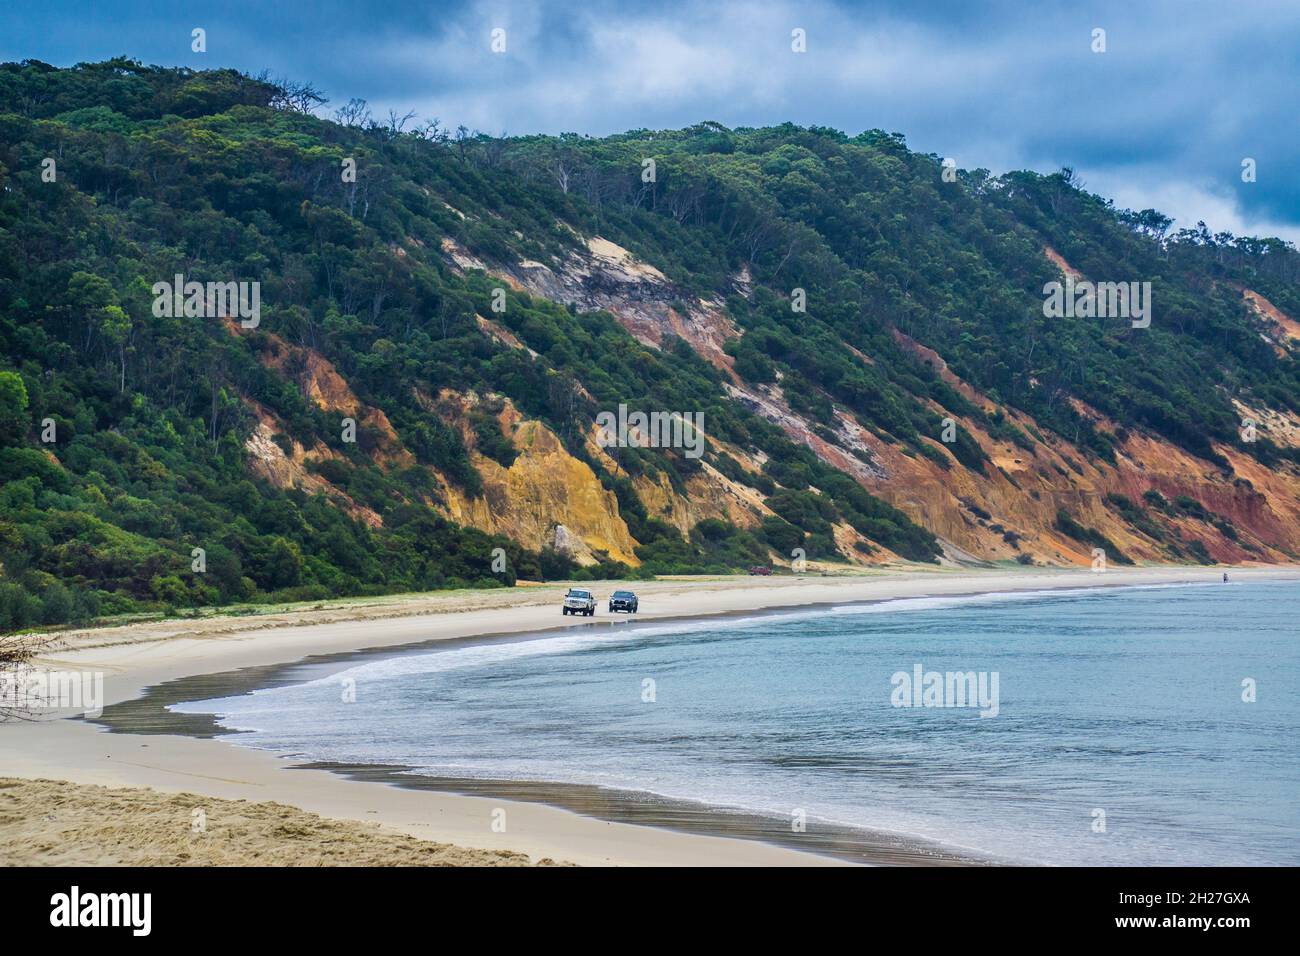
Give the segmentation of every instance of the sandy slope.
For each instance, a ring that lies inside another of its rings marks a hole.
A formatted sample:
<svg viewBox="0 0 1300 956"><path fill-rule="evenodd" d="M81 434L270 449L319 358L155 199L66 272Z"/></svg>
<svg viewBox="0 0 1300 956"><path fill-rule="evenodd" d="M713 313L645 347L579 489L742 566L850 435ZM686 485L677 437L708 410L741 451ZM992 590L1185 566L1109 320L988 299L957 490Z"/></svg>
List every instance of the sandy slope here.
<svg viewBox="0 0 1300 956"><path fill-rule="evenodd" d="M221 739L113 734L80 720L47 719L0 728L0 777L60 779L119 787L134 786L224 800L274 801L329 818L380 824L386 831L478 850L523 852L536 861L548 857L583 864L808 865L830 860L752 841L695 835L596 820L544 805L414 790L344 779L327 771L298 768L268 754L233 746ZM107 704L136 697L144 688L181 677L259 665L293 662L309 655L485 634L528 633L556 627L623 626L627 618L610 619L602 610L595 622L560 616L557 599L561 586L458 593L337 605L255 618L216 618L80 632L63 637L42 662L48 667L103 671ZM1037 570L877 572L841 578L748 578L664 581L636 585L645 619L741 612L763 608L918 596L1067 587L1218 581L1223 571L1215 568L1139 568L1093 572ZM51 820L47 838L41 821L22 811L25 840L67 839L66 831ZM1300 578L1300 569L1232 569L1234 581L1257 576ZM129 817L139 811L127 800L110 817L132 832ZM492 826L494 811L505 809L508 823L503 833ZM13 841L0 839L0 865L6 862ZM623 585L595 584L598 596Z"/></svg>

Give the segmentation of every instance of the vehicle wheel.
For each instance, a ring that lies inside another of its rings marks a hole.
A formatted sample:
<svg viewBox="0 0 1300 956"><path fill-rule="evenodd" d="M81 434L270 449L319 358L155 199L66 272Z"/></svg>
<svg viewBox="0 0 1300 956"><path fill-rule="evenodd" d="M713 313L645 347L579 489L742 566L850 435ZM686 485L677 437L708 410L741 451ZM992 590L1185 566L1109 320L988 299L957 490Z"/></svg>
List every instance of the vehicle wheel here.
<svg viewBox="0 0 1300 956"><path fill-rule="evenodd" d="M562 608L562 614L566 617L569 613L569 609L567 608Z"/></svg>

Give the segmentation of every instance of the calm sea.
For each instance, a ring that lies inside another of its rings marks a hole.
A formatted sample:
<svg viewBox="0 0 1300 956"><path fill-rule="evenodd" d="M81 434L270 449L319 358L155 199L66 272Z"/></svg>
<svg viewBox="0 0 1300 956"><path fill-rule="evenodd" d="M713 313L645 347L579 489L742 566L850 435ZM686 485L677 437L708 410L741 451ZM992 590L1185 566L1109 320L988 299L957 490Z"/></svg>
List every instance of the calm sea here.
<svg viewBox="0 0 1300 956"><path fill-rule="evenodd" d="M430 776L559 782L640 791L765 815L896 832L1011 861L1065 864L1299 864L1300 853L1300 583L1252 582L916 599L716 621L571 629L553 637L410 652L335 664L327 676L236 697L176 705L175 711L217 714L223 727L247 731L233 742L317 761L410 766ZM947 681L947 673L973 676L974 694L962 701L967 679Z"/></svg>

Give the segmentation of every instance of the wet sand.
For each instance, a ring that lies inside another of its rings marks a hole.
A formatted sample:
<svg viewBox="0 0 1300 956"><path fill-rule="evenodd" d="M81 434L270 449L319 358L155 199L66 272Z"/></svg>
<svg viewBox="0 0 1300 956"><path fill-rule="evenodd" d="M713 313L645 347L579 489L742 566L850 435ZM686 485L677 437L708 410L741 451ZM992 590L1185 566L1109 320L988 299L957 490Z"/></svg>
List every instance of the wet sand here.
<svg viewBox="0 0 1300 956"><path fill-rule="evenodd" d="M84 719L47 719L0 726L0 776L51 779L286 805L332 820L376 824L382 831L477 851L517 851L536 861L546 858L595 865L828 865L853 861L891 864L978 862L938 848L910 845L886 834L840 833L786 834L773 822L610 791L512 782L434 780L401 774L400 768L297 766L273 755L232 745L207 719L157 726L159 701L203 698L280 679L301 679L302 667L324 667L359 650L387 653L429 642L524 639L568 627L627 627L629 618L561 619L558 600L562 585L510 590L463 592L302 608L264 616L162 622L66 634L39 661L48 668L103 672L108 719L121 733ZM643 620L748 613L801 606L1036 589L1219 581L1221 568L1140 568L1105 571L1013 570L896 570L827 578L736 578L660 581L633 585L641 598ZM1300 568L1231 569L1232 579L1300 577ZM602 596L624 582L590 584ZM40 821L31 821L26 839L39 839Z"/></svg>
<svg viewBox="0 0 1300 956"><path fill-rule="evenodd" d="M308 762L292 766L330 771L350 779L416 790L549 805L608 822L667 828L682 832L759 841L855 863L899 865L971 865L991 862L938 845L883 832L817 822L797 831L788 819L737 811L640 792L551 782L433 777L402 766ZM212 714L172 712L170 704L235 696L263 688L316 679L343 667L356 666L360 661L469 645L536 639L539 635L496 635L422 642L399 649L313 656L290 665L274 665L185 677L146 689L141 696L109 706L93 722L117 733L145 735L179 734L201 738L225 738L237 744L240 732L223 729Z"/></svg>

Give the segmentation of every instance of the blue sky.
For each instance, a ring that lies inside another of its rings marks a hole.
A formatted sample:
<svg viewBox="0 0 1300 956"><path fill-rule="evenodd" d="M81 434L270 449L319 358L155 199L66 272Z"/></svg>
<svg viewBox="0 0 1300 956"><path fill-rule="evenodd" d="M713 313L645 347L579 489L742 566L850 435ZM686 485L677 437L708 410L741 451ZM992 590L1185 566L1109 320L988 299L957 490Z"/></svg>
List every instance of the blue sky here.
<svg viewBox="0 0 1300 956"><path fill-rule="evenodd" d="M21 0L0 9L0 60L35 58L62 65L125 54L148 63L263 70L314 83L332 98L326 113L352 96L364 97L379 116L391 108L495 133L576 132L600 135L632 128L683 127L708 118L730 126L793 123L902 132L914 149L953 157L963 167L1054 169L1071 164L1091 189L1132 208L1157 207L1187 226L1202 218L1213 228L1300 240L1300 4L1297 0L1072 2L973 3L680 0L655 2L487 0L483 2L248 2L180 3ZM192 28L207 30L207 54L190 52ZM807 53L791 52L791 30L806 30ZM489 49L493 28L506 30L506 52ZM1241 162L1256 160L1257 182L1242 183ZM1106 30L1106 53L1091 51L1093 29Z"/></svg>

